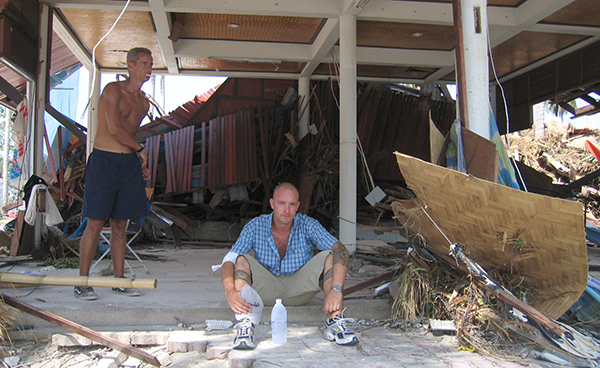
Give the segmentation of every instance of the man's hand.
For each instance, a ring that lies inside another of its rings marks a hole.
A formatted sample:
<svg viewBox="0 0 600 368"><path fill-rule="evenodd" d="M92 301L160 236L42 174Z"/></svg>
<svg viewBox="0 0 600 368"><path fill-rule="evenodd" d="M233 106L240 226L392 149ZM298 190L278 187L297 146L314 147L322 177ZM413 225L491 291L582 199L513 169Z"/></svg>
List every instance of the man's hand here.
<svg viewBox="0 0 600 368"><path fill-rule="evenodd" d="M325 314L330 315L335 312L341 311L343 307L343 292L337 292L333 290L329 290L326 296L323 310Z"/></svg>
<svg viewBox="0 0 600 368"><path fill-rule="evenodd" d="M147 167L148 159L148 155L146 151L147 150L144 150L138 153L137 154L141 162L141 166L144 168L145 167Z"/></svg>
<svg viewBox="0 0 600 368"><path fill-rule="evenodd" d="M241 293L233 288L225 291L225 294L229 305L232 311L237 314L250 313L252 309L252 306L241 298Z"/></svg>
<svg viewBox="0 0 600 368"><path fill-rule="evenodd" d="M151 175L150 169L147 167L142 167L142 172L143 178L144 180L148 180L150 177L150 173Z"/></svg>

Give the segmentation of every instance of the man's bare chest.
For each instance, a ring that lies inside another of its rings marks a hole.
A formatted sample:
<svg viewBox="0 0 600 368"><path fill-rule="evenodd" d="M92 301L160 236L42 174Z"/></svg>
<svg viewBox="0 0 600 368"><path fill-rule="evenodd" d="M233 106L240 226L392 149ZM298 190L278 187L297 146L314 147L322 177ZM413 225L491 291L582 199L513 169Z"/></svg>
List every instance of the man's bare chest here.
<svg viewBox="0 0 600 368"><path fill-rule="evenodd" d="M273 238L281 259L283 259L287 250L288 246L290 233L289 232L285 233L279 233L275 231L272 231Z"/></svg>
<svg viewBox="0 0 600 368"><path fill-rule="evenodd" d="M129 127L133 128L137 128L141 121L148 111L149 105L146 99L142 96L140 91L138 94L131 94L129 92L122 94L122 98L119 104L119 109L120 113L121 121Z"/></svg>

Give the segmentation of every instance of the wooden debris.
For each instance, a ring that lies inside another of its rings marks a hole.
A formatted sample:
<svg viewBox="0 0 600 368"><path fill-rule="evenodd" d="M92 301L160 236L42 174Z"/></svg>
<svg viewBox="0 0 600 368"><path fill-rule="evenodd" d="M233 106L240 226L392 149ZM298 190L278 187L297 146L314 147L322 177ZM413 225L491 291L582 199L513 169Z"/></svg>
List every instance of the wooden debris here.
<svg viewBox="0 0 600 368"><path fill-rule="evenodd" d="M61 317L37 308L0 293L0 298L7 304L20 310L52 323L58 326L88 338L103 345L121 352L159 368L161 365L157 358L149 354L142 350L123 343L117 340L101 334L88 328Z"/></svg>
<svg viewBox="0 0 600 368"><path fill-rule="evenodd" d="M397 268L393 270L380 275L360 283L344 289L343 292L344 296L347 296L358 291L362 290L375 285L381 284L390 280L394 278L398 272L400 268Z"/></svg>
<svg viewBox="0 0 600 368"><path fill-rule="evenodd" d="M33 259L31 255L26 255L24 256L4 256L0 257L0 262L19 262Z"/></svg>

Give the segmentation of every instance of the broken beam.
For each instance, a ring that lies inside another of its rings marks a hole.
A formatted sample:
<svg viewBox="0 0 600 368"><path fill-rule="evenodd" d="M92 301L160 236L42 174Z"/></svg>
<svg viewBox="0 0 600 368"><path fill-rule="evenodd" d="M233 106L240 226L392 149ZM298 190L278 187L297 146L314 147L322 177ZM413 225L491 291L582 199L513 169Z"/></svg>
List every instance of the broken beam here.
<svg viewBox="0 0 600 368"><path fill-rule="evenodd" d="M374 285L383 283L388 281L392 279L400 269L400 268L393 270L370 279L360 283L344 289L343 291L343 295L346 296Z"/></svg>
<svg viewBox="0 0 600 368"><path fill-rule="evenodd" d="M19 301L13 298L0 293L0 297L5 303L18 309L54 324L65 329L83 336L110 348L114 349L152 365L160 368L161 365L157 358L141 350L104 335L66 319Z"/></svg>

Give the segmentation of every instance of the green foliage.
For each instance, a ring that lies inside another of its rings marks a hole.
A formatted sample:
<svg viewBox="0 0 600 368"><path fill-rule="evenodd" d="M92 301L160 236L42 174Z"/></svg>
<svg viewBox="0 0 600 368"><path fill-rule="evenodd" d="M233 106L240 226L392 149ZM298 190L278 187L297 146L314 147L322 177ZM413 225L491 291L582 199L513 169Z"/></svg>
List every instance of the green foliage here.
<svg viewBox="0 0 600 368"><path fill-rule="evenodd" d="M79 267L79 263L69 258L63 258L58 260L54 260L50 258L49 257L46 261L41 264L38 264L38 266L44 267L48 266L52 266L58 269L78 269Z"/></svg>

